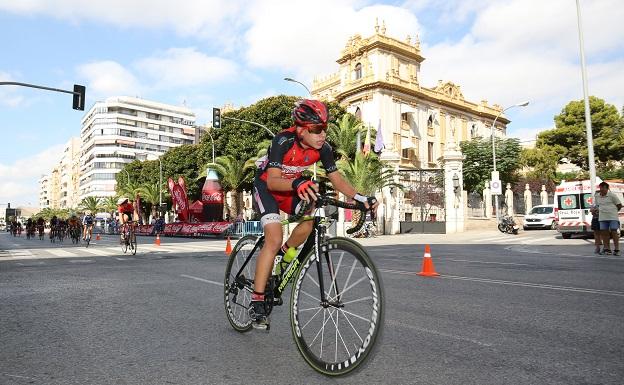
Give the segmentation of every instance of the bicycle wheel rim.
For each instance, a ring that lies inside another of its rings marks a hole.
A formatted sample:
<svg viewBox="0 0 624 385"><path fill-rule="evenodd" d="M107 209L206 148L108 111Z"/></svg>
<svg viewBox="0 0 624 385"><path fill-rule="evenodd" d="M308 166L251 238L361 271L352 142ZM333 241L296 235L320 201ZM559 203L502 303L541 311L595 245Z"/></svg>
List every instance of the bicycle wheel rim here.
<svg viewBox="0 0 624 385"><path fill-rule="evenodd" d="M359 368L372 356L382 332L384 310L381 278L370 258L361 246L349 239L335 238L329 240L326 248L322 247L322 257L324 289L328 300L333 301L337 300L336 287L338 287L342 307L323 307L320 303L320 293L316 257L313 252L306 258L296 278L291 295L291 328L298 350L310 366L317 371L328 376L339 376L348 374ZM336 279L331 281L325 253L330 254Z"/></svg>
<svg viewBox="0 0 624 385"><path fill-rule="evenodd" d="M234 282L235 276L248 257L253 248L253 246L257 240L257 236L247 235L239 240L236 244L231 254L226 267L224 283L224 300L225 312L229 322L234 329L240 332L247 332L252 328L248 310L251 300L252 282L255 272L258 249L247 264L243 272L246 284L242 288ZM234 293L231 289L235 289Z"/></svg>

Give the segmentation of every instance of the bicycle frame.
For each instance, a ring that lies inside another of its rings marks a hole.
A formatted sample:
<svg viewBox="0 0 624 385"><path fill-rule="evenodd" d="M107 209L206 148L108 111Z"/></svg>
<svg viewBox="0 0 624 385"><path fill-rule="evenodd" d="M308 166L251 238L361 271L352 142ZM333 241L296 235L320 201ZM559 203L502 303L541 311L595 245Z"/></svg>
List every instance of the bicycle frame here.
<svg viewBox="0 0 624 385"><path fill-rule="evenodd" d="M281 280L278 280L277 284L273 291L274 298L281 298L282 294L298 270L307 255L313 250L315 254L321 295L321 303L325 305L329 304L327 300L324 288L324 283L322 271L322 262L320 256L322 243L325 238L326 226L324 219L324 208L316 208L313 219L304 218L314 221L312 230L296 257L290 262L285 271ZM253 257L264 240L265 236L261 235L258 239L249 255L237 273L234 280L236 282L252 257ZM328 260L327 262L330 274L333 278L334 274L329 254L327 256ZM336 286L337 298L339 299L340 295Z"/></svg>

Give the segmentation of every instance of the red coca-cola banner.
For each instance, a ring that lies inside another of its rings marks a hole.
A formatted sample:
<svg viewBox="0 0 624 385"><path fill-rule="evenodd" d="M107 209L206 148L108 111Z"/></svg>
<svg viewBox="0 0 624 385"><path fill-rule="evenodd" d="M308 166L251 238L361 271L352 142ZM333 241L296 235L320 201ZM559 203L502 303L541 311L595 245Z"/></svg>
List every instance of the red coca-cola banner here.
<svg viewBox="0 0 624 385"><path fill-rule="evenodd" d="M183 177L180 176L177 183L171 178L168 179L168 185L172 199L173 204L173 208L176 212L180 221L189 221L189 213L188 211L189 207L185 184Z"/></svg>
<svg viewBox="0 0 624 385"><path fill-rule="evenodd" d="M187 223L177 222L175 223L166 224L163 233L164 235L175 236L175 235L182 236L204 235L209 234L222 234L233 224L230 222L215 222ZM142 225L136 227L136 233L139 235L151 235L153 230L153 225Z"/></svg>

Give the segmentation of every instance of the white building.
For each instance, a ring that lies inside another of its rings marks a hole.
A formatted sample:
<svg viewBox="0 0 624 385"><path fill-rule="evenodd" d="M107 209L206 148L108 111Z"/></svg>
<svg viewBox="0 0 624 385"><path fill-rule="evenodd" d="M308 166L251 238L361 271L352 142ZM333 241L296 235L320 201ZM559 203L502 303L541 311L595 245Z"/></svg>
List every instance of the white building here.
<svg viewBox="0 0 624 385"><path fill-rule="evenodd" d="M79 201L80 147L81 143L79 138L71 138L66 145L61 158L59 162L53 165L50 174L44 175L39 179L39 209L49 208L60 209L77 207Z"/></svg>
<svg viewBox="0 0 624 385"><path fill-rule="evenodd" d="M79 187L80 165L80 155L81 143L79 138L71 138L65 147L62 157L59 163L59 176L60 180L59 186L60 190L58 195L59 197L59 208L63 209L68 208L75 208L79 203Z"/></svg>
<svg viewBox="0 0 624 385"><path fill-rule="evenodd" d="M193 144L195 139L195 115L190 109L131 97L112 97L103 102L98 102L87 112L82 120L81 137L82 142L80 164L80 199L90 196L102 197L115 195L116 182L115 177L125 164L137 159L143 160L149 157L159 157L169 149L185 144Z"/></svg>
<svg viewBox="0 0 624 385"><path fill-rule="evenodd" d="M42 175L38 182L39 186L39 208L42 209L50 207L51 186L50 175Z"/></svg>
<svg viewBox="0 0 624 385"><path fill-rule="evenodd" d="M408 37L403 41L387 36L384 22L382 27L376 24L374 36L366 38L356 35L350 38L337 61L340 67L338 72L325 77L315 79L312 86L313 97L325 100L336 100L350 112L359 117L365 124L382 131L385 148L381 158L390 161L401 168L437 168L439 159L450 142L454 144L477 137L490 137L492 122L503 109L498 105L489 105L487 101L473 102L465 99L459 86L449 81L439 81L437 85L429 88L421 84L420 71L425 58L421 55L419 39ZM506 136L506 126L510 121L503 115L496 120L496 135L502 137Z"/></svg>

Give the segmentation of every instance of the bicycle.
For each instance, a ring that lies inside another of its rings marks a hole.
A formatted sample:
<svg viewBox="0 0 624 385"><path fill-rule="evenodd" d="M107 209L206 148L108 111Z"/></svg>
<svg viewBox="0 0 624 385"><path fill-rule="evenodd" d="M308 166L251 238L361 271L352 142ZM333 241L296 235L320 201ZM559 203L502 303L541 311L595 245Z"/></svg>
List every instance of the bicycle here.
<svg viewBox="0 0 624 385"><path fill-rule="evenodd" d="M72 241L73 244L79 244L80 242L80 229L76 226L72 226L70 229L70 234Z"/></svg>
<svg viewBox="0 0 624 385"><path fill-rule="evenodd" d="M133 256L136 254L137 248L136 235L134 225L137 221L127 221L124 225L121 231L120 240L121 248L124 254L129 248Z"/></svg>
<svg viewBox="0 0 624 385"><path fill-rule="evenodd" d="M87 249L89 246L92 234L93 227L94 226L90 225L86 228L85 242L86 246Z"/></svg>
<svg viewBox="0 0 624 385"><path fill-rule="evenodd" d="M313 230L294 259L276 275L276 266L281 263L277 257L264 294L269 316L274 306L283 304L282 295L290 281L294 280L290 304L291 333L298 349L304 360L315 370L327 376L339 376L351 373L371 357L382 334L384 313L384 300L381 277L367 252L354 240L342 237L330 237L325 233L332 221L325 216L324 206L328 205L366 212L361 203L352 204L339 201L327 194L321 193L318 197L313 215L303 219L313 220ZM226 316L232 327L239 332L246 332L252 329L248 311L253 290L256 259L264 240L264 236L247 235L240 239L235 246L227 264L224 283ZM285 224L297 221L303 217L304 209L300 209L298 214L281 223ZM351 233L358 231L365 219L363 214L356 227L346 232ZM325 332L333 326L335 331Z"/></svg>

